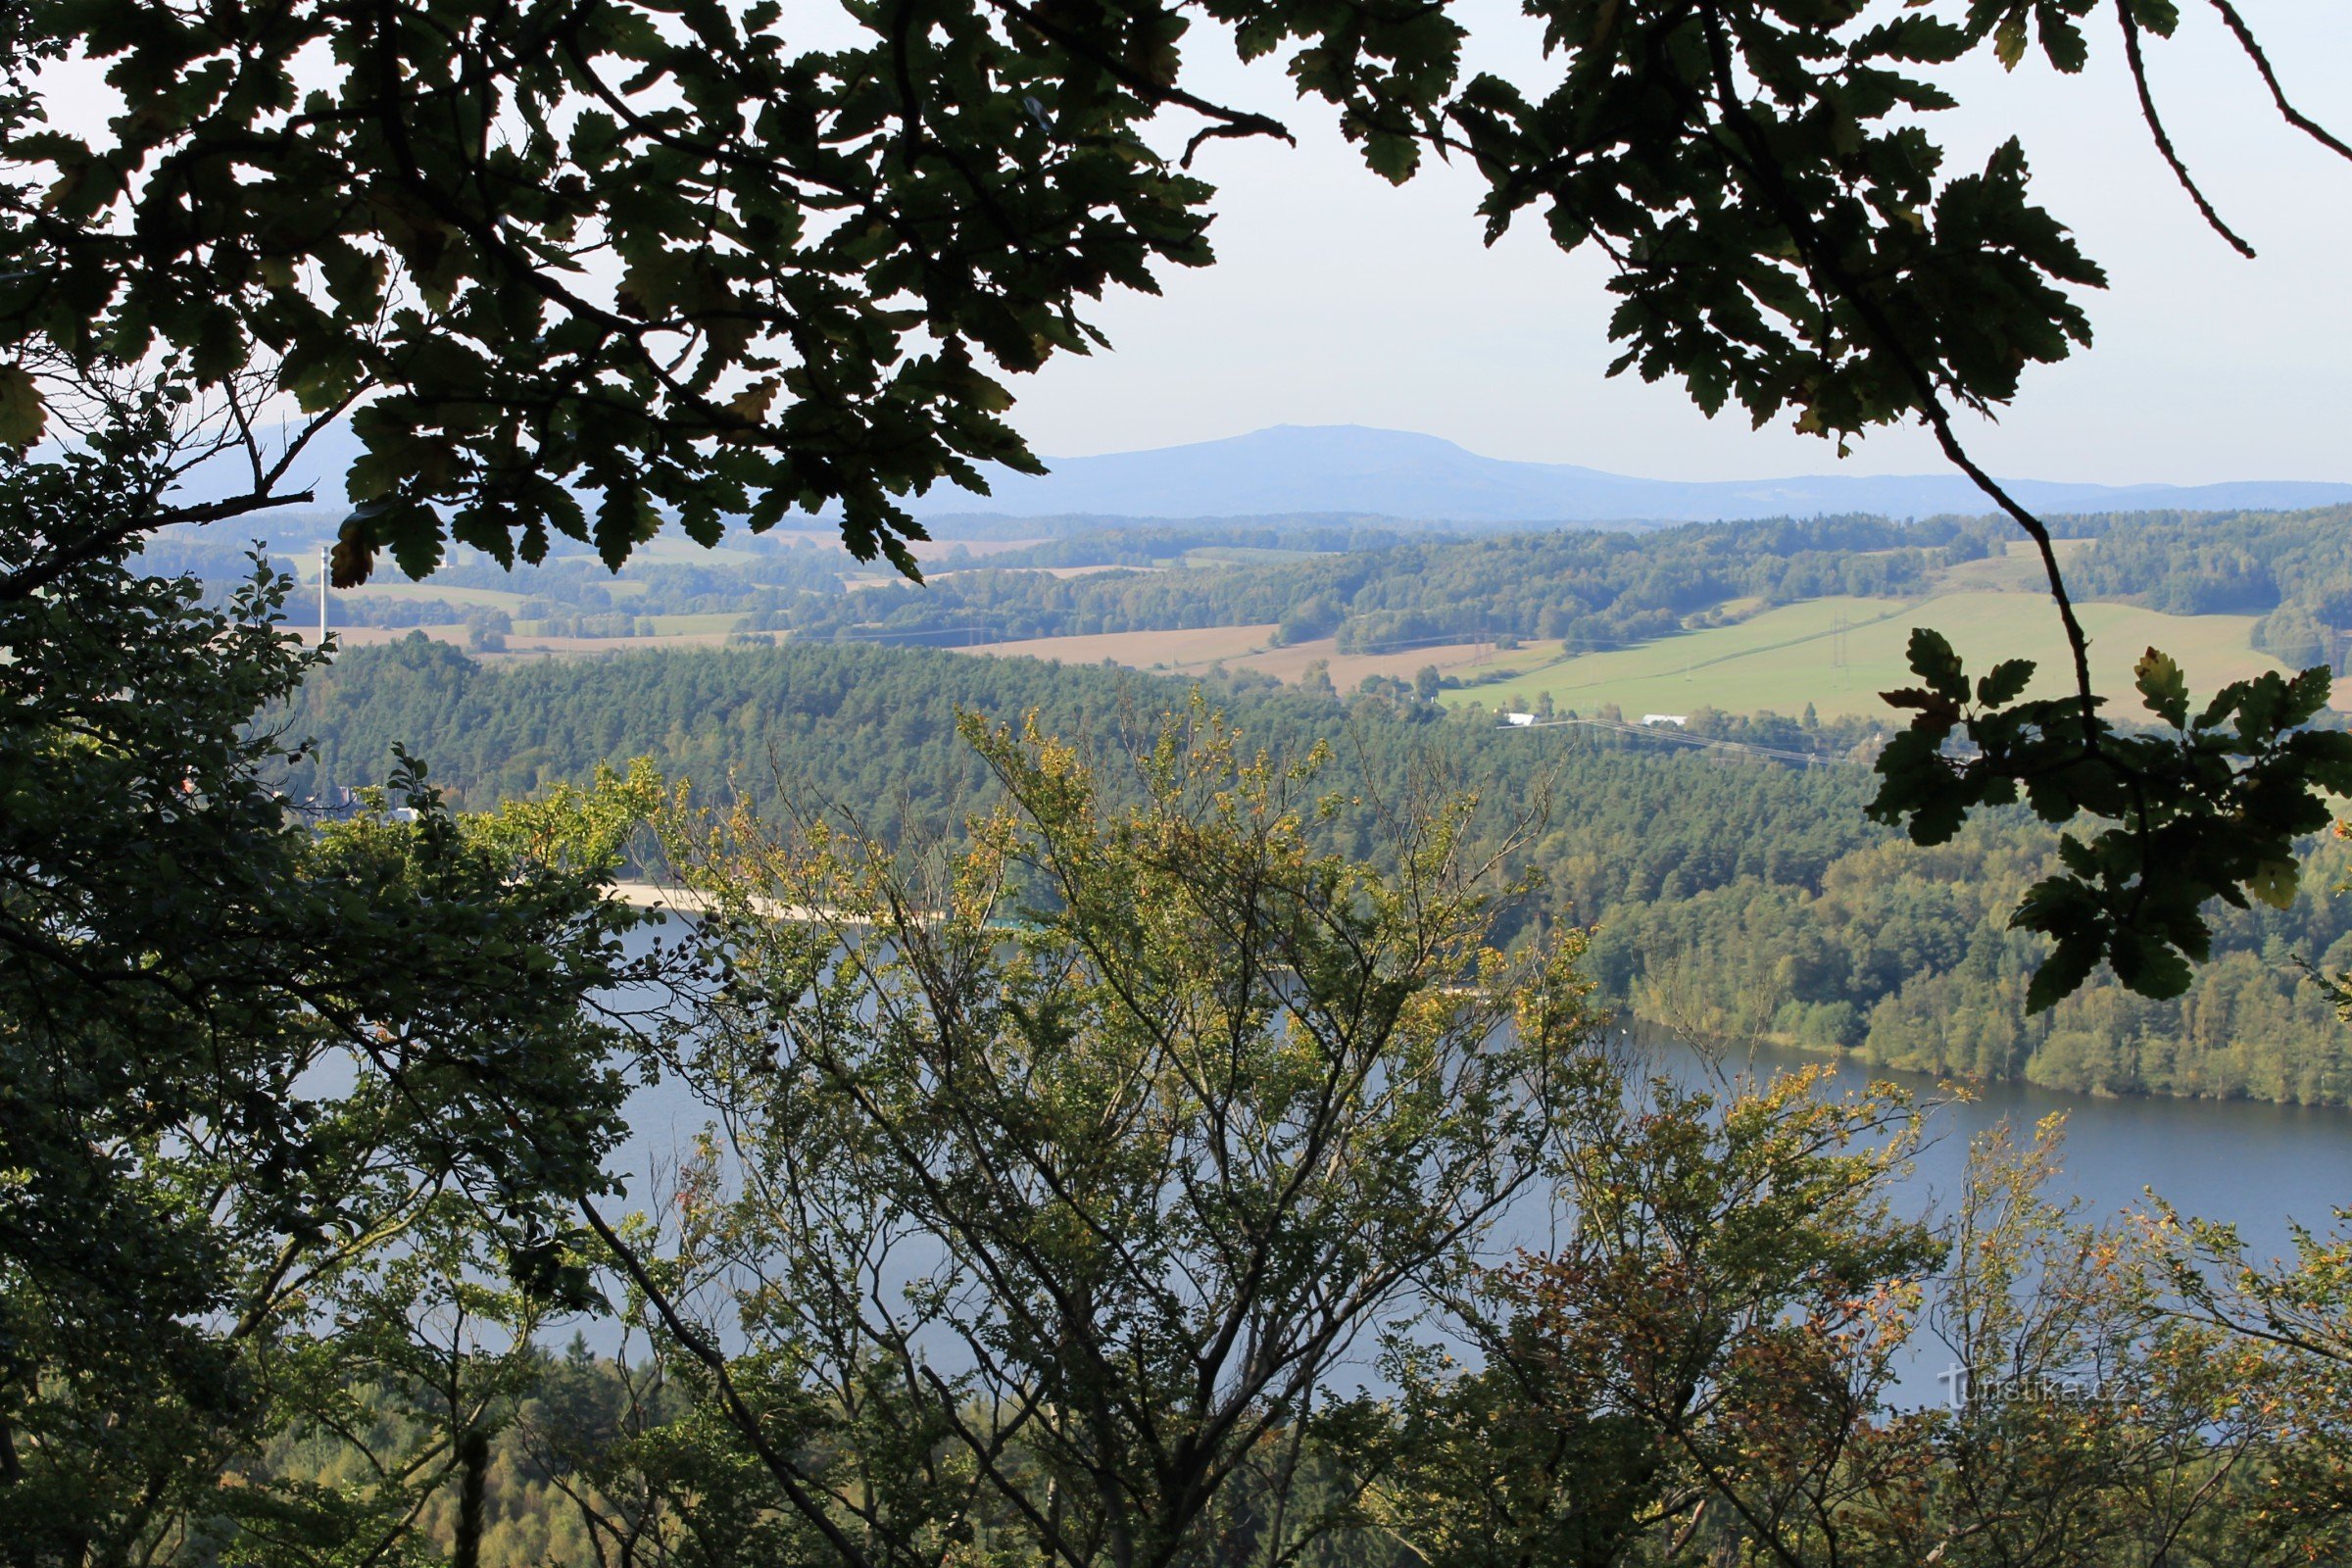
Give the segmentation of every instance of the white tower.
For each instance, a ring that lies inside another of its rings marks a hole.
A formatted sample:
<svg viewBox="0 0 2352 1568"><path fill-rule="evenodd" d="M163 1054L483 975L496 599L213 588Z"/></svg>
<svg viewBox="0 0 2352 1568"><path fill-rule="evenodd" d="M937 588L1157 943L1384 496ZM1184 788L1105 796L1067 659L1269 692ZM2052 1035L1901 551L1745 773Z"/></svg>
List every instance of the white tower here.
<svg viewBox="0 0 2352 1568"><path fill-rule="evenodd" d="M318 590L318 646L322 647L326 639L328 628L328 599L330 579L330 556L329 547L322 543L319 548Z"/></svg>

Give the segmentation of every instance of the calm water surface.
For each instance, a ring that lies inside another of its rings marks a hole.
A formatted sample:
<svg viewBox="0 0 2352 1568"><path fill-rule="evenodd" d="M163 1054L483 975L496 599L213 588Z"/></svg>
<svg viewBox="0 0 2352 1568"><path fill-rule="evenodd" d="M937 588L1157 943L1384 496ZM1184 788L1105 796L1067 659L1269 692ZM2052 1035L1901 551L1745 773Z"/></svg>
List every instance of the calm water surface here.
<svg viewBox="0 0 2352 1568"><path fill-rule="evenodd" d="M2184 1213L2237 1224L2250 1251L2266 1258L2291 1250L2290 1222L2328 1229L2335 1206L2352 1207L2352 1110L2159 1098L2099 1098L2006 1082L1980 1086L1975 1101L1941 1106L1931 1121L1933 1143L1921 1153L1907 1191L1946 1212L1957 1194L1970 1140L2006 1119L2023 1143L2038 1120L2055 1112L2065 1115L2064 1172L2056 1191L2081 1199L2083 1218L2107 1218L2144 1206L2150 1189ZM1926 1096L1936 1088L1933 1080L1847 1061L1839 1064L1836 1084L1857 1088L1874 1077L1888 1078ZM1757 1052L1752 1069L1762 1075L1822 1061L1801 1052ZM1671 1065L1677 1053L1694 1070L1698 1056L1686 1046L1660 1048Z"/></svg>
<svg viewBox="0 0 2352 1568"><path fill-rule="evenodd" d="M2326 1231L2338 1205L2352 1207L2352 1111L2242 1102L2095 1098L2012 1083L1981 1086L1974 1101L1942 1105L1932 1116L1930 1139L1898 1192L1898 1205L1907 1212L1948 1216L1956 1203L1970 1141L2005 1119L2022 1144L2042 1116L2065 1115L2064 1169L2049 1197L2080 1199L2082 1219L2110 1219L2144 1206L2150 1190L2186 1214L2235 1224L2252 1256L2265 1258L2288 1254L2294 1221ZM680 1084L668 1080L638 1092L629 1102L630 1137L617 1157L633 1204L667 1187L666 1174L710 1113ZM1642 1046L1665 1071L1688 1082L1710 1070L1700 1052L1673 1040L1645 1039ZM1848 1061L1838 1064L1833 1087L1859 1089L1873 1077L1892 1079L1926 1098L1937 1089L1934 1080ZM1768 1076L1821 1062L1823 1056L1765 1049L1717 1067ZM1940 1350L1923 1346L1897 1396L1933 1397L1932 1365L1940 1365ZM1523 1209L1502 1227L1505 1245L1542 1245L1548 1216Z"/></svg>
<svg viewBox="0 0 2352 1568"><path fill-rule="evenodd" d="M2005 1118L2022 1144L2039 1119L2056 1111L2065 1115L2064 1172L2052 1194L2080 1198L2084 1218L2107 1218L2144 1206L2150 1189L2187 1214L2237 1224L2250 1251L2264 1257L2287 1252L2294 1220L2326 1230L2336 1206L2352 1206L2352 1111L2240 1102L2094 1098L2017 1084L1990 1084L1972 1102L1942 1105L1932 1114L1930 1139L1902 1190L1910 1207L1948 1212L1957 1195L1970 1140ZM627 1178L632 1200L642 1200L710 1116L680 1084L668 1080L633 1095L628 1107L631 1134L616 1166ZM1858 1089L1873 1077L1889 1077L1927 1096L1934 1081L1847 1062L1839 1065L1833 1085ZM1757 1053L1747 1069L1763 1075L1809 1065L1822 1058L1799 1053ZM1697 1052L1672 1044L1652 1047L1669 1072L1694 1078L1702 1069Z"/></svg>

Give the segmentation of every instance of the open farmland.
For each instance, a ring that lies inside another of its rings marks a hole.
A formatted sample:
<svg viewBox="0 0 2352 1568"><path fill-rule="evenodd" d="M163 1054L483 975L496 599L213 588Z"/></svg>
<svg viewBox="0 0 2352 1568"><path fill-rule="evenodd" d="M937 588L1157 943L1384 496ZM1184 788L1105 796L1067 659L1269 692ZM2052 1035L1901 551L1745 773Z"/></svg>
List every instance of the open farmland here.
<svg viewBox="0 0 2352 1568"><path fill-rule="evenodd" d="M1218 663L1254 670L1296 685L1313 663L1326 663L1330 680L1342 692L1353 690L1367 675L1384 675L1409 680L1420 667L1435 665L1441 672L1471 680L1529 653L1498 654L1491 644L1451 643L1375 654L1339 654L1333 637L1273 646L1274 624L1234 627L1134 632L1036 639L982 645L958 651L1007 657L1036 657L1068 663L1097 663L1105 660L1140 670L1198 675Z"/></svg>
<svg viewBox="0 0 2352 1568"><path fill-rule="evenodd" d="M1941 572L1938 587L1947 592L1979 590L2042 594L2047 592L2046 570L2039 555L2029 540L2009 540L2001 553L1948 566ZM2053 549L2063 567L2069 569L2095 545L2095 540L2077 538L2053 540Z"/></svg>
<svg viewBox="0 0 2352 1568"><path fill-rule="evenodd" d="M507 636L505 652L482 655L484 659L579 656L669 649L711 648L723 645L730 634L723 630L663 632L633 638L603 638L519 635ZM662 617L686 621L701 617Z"/></svg>
<svg viewBox="0 0 2352 1568"><path fill-rule="evenodd" d="M413 634L421 634L430 639L464 647L467 640L467 628L461 623L391 627L337 625L330 632L339 649L377 646L398 642ZM283 631L307 647L318 642L316 622L296 619L284 623Z"/></svg>
<svg viewBox="0 0 2352 1568"><path fill-rule="evenodd" d="M1626 713L1682 712L1706 705L1728 711L1800 713L1809 703L1823 717L1888 714L1880 693L1912 680L1905 657L1911 628L1930 625L1947 636L1976 674L2002 659L2024 656L2041 664L2033 695L2056 695L2066 684L2065 653L2054 610L2037 594L1971 590L1916 599L1828 597L1771 609L1725 625L1669 636L1634 647L1564 655L1556 642L1505 652L1468 641L1371 654L1339 654L1331 637L1274 647L1272 625L1101 634L987 644L968 651L1091 664L1106 660L1140 669L1198 674L1220 662L1296 683L1319 661L1342 692L1376 674L1408 680L1425 665L1461 683L1442 699L1450 706L1526 707L1547 692L1556 708L1591 712L1612 702ZM2131 702L2132 664L2152 644L2180 659L2195 692L2284 666L2250 646L2251 615L2172 615L2126 604L2094 602L2079 609L2092 641L2094 675L2102 690Z"/></svg>
<svg viewBox="0 0 2352 1568"><path fill-rule="evenodd" d="M372 582L358 589L336 590L335 597L338 603L440 603L515 611L527 596L512 591L398 581ZM309 579L291 602L297 609L316 608L317 570L314 564ZM627 589L641 588L641 584L627 583L617 585Z"/></svg>
<svg viewBox="0 0 2352 1568"><path fill-rule="evenodd" d="M1610 705L1631 715L1712 707L1726 711L1889 717L1880 693L1910 681L1904 647L1914 625L1946 633L1976 672L2008 656L2042 665L2038 694L2060 691L2066 656L2037 559L2017 542L1944 565L1906 548L1814 551L1839 563L1840 579L1791 554L1735 558L1696 535L1655 540L1639 561L1577 538L1482 541L1319 568L1317 552L1222 544L1172 552L1159 569L1103 562L1041 563L1010 573L972 569L1013 542L937 552L927 591L867 565L850 585L889 592L838 594L834 560L792 565L722 547L708 559L717 577L655 579L686 563L655 563L643 578L551 568L521 593L487 572L470 581L374 585L344 597L388 622L403 600L441 622L505 612L508 656L575 655L718 642L737 630L781 637L897 641L964 651L1198 676L1221 664L1298 684L1317 666L1343 694L1375 677L1408 681L1434 666L1448 706L1597 711ZM2126 542L2120 566L2091 539L2064 539L2060 551L2090 586L2082 609L2101 687L2130 705L2131 666L2146 646L2161 646L2181 660L2197 692L2283 665L2254 646L2259 607L2278 600L2229 577L2240 556L2225 550L2150 564L2147 545ZM1481 641L1462 605L1502 605L1524 645L1503 650L1499 624ZM348 630L346 643L392 640L406 629ZM465 625L437 624L427 635L469 643ZM2267 648L2292 645L2276 625L2261 634ZM2339 656L2350 628L2313 655ZM731 587L729 571L771 573ZM1720 598L1692 594L1693 572ZM1295 621L1278 643L1277 613Z"/></svg>
<svg viewBox="0 0 2352 1568"><path fill-rule="evenodd" d="M1373 654L1340 654L1331 636L1275 646L1273 623L1241 626L1042 638L981 645L953 651L1006 657L1035 657L1067 663L1098 663L1105 660L1134 668L1175 674L1201 673L1218 663L1250 669L1296 685L1315 662L1326 663L1330 680L1342 692L1352 690L1367 676L1380 675L1409 680L1421 667L1434 665L1444 674L1473 681L1492 669L1542 657L1538 652L1497 653L1492 644L1449 643Z"/></svg>
<svg viewBox="0 0 2352 1568"><path fill-rule="evenodd" d="M1912 627L1931 626L1947 636L1974 675L2006 658L2029 658L2040 664L2032 695L2057 695L2066 686L2066 654L2055 612L2045 597L2020 593L1960 592L1920 600L1820 599L1768 611L1734 625L1681 634L1644 645L1526 663L1515 680L1446 694L1448 704L1517 705L1547 692L1556 707L1590 712L1610 702L1627 713L1687 711L1701 705L1736 712L1799 712L1810 703L1822 716L1887 713L1881 692L1912 681L1905 654ZM2094 679L2104 693L2129 697L2132 664L2149 645L2161 647L2182 662L2194 693L2283 665L2248 645L2253 617L2240 615L2174 616L2120 603L2091 603L2079 612L2091 638Z"/></svg>

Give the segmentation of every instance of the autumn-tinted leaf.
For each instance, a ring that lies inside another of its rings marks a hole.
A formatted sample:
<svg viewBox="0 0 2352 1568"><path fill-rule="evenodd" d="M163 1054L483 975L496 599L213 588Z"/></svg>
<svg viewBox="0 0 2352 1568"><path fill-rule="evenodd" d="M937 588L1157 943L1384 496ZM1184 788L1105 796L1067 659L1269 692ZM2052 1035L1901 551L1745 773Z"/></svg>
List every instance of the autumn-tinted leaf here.
<svg viewBox="0 0 2352 1568"><path fill-rule="evenodd" d="M46 413L41 395L30 374L20 365L0 363L0 446L24 449L39 442L45 430Z"/></svg>
<svg viewBox="0 0 2352 1568"><path fill-rule="evenodd" d="M2151 647L2143 655L2134 667L2135 685L2148 710L2178 728L2186 724L2188 696L2184 675L2176 660Z"/></svg>

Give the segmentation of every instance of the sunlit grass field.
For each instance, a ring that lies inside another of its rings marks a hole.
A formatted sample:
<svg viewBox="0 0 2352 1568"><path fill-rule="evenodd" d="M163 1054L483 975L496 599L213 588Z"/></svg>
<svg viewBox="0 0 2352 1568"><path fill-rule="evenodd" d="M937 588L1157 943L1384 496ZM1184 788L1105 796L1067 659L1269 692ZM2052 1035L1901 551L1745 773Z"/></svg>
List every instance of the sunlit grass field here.
<svg viewBox="0 0 2352 1568"><path fill-rule="evenodd" d="M1556 707L1588 713L1612 701L1630 717L1648 712L1683 713L1702 705L1737 712L1800 713L1809 702L1823 717L1888 712L1879 693L1912 682L1905 652L1912 627L1931 626L1949 638L1974 676L2003 659L2027 657L2041 665L2031 694L2055 695L2071 684L2058 613L2046 597L2028 593L1958 592L1917 601L1834 598L1781 607L1733 625L1668 637L1637 648L1556 657L1558 644L1540 645L1556 656L1539 662L1523 652L1515 678L1445 695L1452 706L1477 701L1491 708L1524 706L1547 691ZM2157 646L2181 661L2195 695L2282 664L2249 646L2253 617L2234 615L2175 616L2120 604L2094 603L2079 611L2091 640L2093 677L2101 692L2132 705L2132 667L2148 646ZM1841 662L1837 626L1845 622Z"/></svg>

